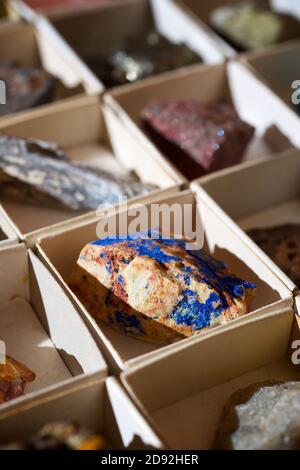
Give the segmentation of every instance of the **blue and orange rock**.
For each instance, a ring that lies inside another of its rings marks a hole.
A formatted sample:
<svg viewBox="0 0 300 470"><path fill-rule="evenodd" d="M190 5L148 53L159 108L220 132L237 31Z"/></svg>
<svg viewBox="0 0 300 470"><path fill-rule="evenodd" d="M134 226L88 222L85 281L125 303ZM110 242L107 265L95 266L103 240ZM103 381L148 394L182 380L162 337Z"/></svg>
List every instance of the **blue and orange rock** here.
<svg viewBox="0 0 300 470"><path fill-rule="evenodd" d="M256 286L231 274L224 263L215 259L203 250L193 251L185 250L185 241L174 239L165 239L159 234L150 239L144 234L137 234L126 238L107 238L90 243L82 250L72 275L70 286L93 316L98 320L103 320L126 333L147 341L158 343L167 343L183 337L191 336L212 327L240 317L247 313L251 300L256 292Z"/></svg>

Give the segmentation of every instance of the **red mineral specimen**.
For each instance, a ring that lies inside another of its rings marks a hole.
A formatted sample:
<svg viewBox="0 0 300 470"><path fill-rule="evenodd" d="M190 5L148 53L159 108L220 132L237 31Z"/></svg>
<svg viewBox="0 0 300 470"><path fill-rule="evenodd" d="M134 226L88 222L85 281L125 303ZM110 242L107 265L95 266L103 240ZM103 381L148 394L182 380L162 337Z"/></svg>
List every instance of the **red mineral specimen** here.
<svg viewBox="0 0 300 470"><path fill-rule="evenodd" d="M241 120L232 105L223 103L212 106L206 106L194 101L158 101L150 104L141 113L142 120L154 143L159 147L187 178L192 179L217 170L231 166L240 162L248 144L252 138L255 130L253 127Z"/></svg>

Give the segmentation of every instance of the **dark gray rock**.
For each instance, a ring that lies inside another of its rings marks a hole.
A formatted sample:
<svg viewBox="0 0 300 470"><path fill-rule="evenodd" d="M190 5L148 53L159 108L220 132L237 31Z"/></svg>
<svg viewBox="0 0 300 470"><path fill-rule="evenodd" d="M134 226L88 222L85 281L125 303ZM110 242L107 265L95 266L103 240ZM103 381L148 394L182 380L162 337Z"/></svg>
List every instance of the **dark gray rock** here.
<svg viewBox="0 0 300 470"><path fill-rule="evenodd" d="M232 395L224 409L222 421L216 437L214 448L221 450L225 449L244 450L285 450L300 449L300 382L288 382L284 383L268 382L270 383L256 384L239 391Z"/></svg>
<svg viewBox="0 0 300 470"><path fill-rule="evenodd" d="M129 175L122 177L91 167L87 167L69 161L67 156L60 147L55 144L41 141L27 140L0 135L0 194L23 201L27 200L41 204L60 206L68 209L82 211L95 210L102 204L117 204L122 197L131 198L140 195L144 195L155 188L151 185L144 185Z"/></svg>

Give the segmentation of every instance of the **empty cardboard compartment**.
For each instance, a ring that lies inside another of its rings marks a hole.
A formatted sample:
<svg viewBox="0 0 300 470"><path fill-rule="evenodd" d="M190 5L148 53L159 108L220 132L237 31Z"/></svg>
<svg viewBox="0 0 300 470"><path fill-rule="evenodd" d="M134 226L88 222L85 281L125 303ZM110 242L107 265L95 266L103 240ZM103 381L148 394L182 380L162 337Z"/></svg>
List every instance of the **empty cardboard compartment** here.
<svg viewBox="0 0 300 470"><path fill-rule="evenodd" d="M275 103L278 103L278 99L297 115L291 114L290 132L292 138L297 139L297 128L293 127L297 124L297 116L298 118L298 130L300 125L300 107L299 103L300 99L300 84L299 80L300 72L300 67L298 58L300 51L300 40L281 45L264 51L246 54L239 60L244 64L254 73L257 78L267 85L270 90L270 96L275 95L274 98ZM280 112L278 118L284 120L284 116ZM265 104L261 102L261 107ZM295 131L296 135L292 136Z"/></svg>

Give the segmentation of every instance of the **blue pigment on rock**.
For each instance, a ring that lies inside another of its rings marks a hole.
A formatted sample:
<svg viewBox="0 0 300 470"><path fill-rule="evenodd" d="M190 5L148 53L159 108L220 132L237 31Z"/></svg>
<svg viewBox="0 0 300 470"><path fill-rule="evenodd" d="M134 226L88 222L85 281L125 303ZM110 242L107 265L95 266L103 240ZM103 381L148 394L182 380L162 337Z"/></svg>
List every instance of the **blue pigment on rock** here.
<svg viewBox="0 0 300 470"><path fill-rule="evenodd" d="M190 290L183 291L183 299L179 301L171 315L171 318L175 320L177 324L181 324L191 326L195 330L199 330L210 326L213 319L218 317L222 312L222 304L219 297L216 293L211 293L205 303L200 303L197 297L197 293Z"/></svg>
<svg viewBox="0 0 300 470"><path fill-rule="evenodd" d="M130 330L134 330L134 333L137 334L141 335L145 335L145 331L143 329L140 321L138 317L134 315L128 315L127 313L119 311L116 311L114 315L115 319L118 324L124 331L124 332L128 333L133 332Z"/></svg>

